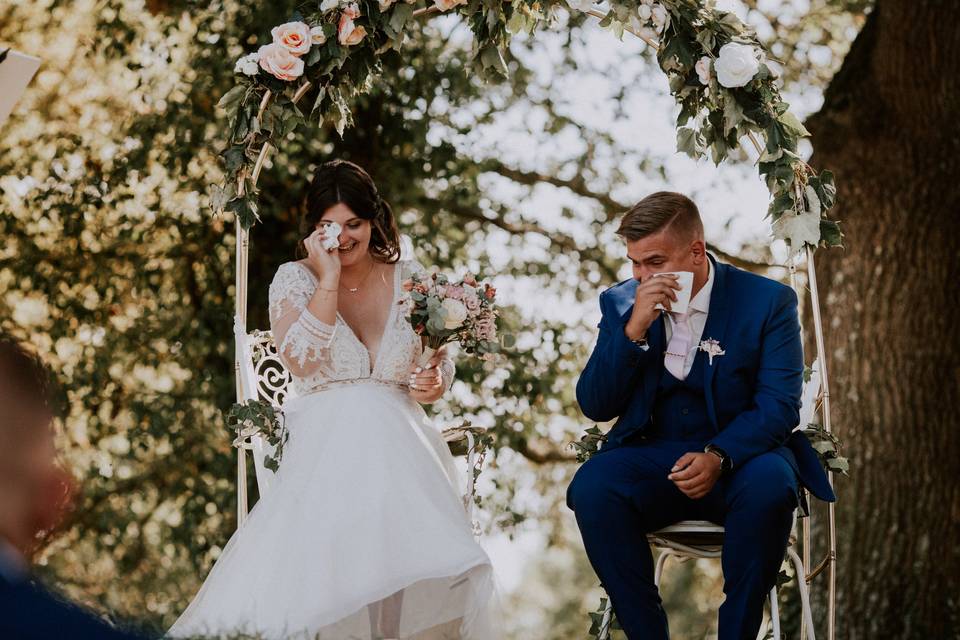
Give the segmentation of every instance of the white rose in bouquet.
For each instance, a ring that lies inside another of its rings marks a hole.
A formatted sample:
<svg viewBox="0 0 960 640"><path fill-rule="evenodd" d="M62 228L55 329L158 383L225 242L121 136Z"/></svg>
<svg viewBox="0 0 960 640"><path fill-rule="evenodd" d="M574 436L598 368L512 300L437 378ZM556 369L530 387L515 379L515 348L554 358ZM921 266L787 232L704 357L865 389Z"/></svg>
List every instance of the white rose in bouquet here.
<svg viewBox="0 0 960 640"><path fill-rule="evenodd" d="M719 56L715 64L715 68L719 83L726 88L741 87L749 83L759 70L759 62L756 51L753 46L737 43L729 43L720 48Z"/></svg>
<svg viewBox="0 0 960 640"><path fill-rule="evenodd" d="M237 60L234 71L236 73L241 73L248 76L255 76L259 71L259 61L258 54L255 52L242 57Z"/></svg>
<svg viewBox="0 0 960 640"><path fill-rule="evenodd" d="M468 312L467 308L461 301L450 298L445 298L441 305L446 312L445 328L451 330L459 328L467 318Z"/></svg>

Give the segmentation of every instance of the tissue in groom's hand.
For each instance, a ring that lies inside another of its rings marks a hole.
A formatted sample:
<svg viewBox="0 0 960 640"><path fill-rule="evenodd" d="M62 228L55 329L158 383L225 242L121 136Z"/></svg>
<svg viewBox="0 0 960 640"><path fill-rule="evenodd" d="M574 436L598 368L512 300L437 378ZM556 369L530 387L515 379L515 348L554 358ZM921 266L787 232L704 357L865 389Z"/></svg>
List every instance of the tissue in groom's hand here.
<svg viewBox="0 0 960 640"><path fill-rule="evenodd" d="M40 65L40 59L11 50L0 47L0 89L0 126L4 122L12 110L16 102L24 91Z"/></svg>
<svg viewBox="0 0 960 640"><path fill-rule="evenodd" d="M666 276L672 275L677 276L677 283L681 286L681 290L674 290L678 300L671 303L671 312L676 313L687 313L691 296L694 273L681 270L680 272L667 272L655 274L653 277ZM663 305L657 303L656 308L661 310L665 310Z"/></svg>

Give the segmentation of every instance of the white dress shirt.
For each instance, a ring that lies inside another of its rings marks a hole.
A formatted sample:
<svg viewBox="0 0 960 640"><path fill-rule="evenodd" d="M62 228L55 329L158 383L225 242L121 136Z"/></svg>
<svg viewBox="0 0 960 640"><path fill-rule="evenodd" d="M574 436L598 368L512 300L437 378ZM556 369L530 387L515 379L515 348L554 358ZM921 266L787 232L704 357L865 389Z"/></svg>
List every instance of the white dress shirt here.
<svg viewBox="0 0 960 640"><path fill-rule="evenodd" d="M714 278L714 270L708 258L708 279L700 290L689 302L687 317L688 326L691 332L691 347L687 354L684 364L684 377L688 376L692 368L694 360L697 354L708 315ZM665 340L668 345L672 335L674 318L672 313L667 312L665 324Z"/></svg>

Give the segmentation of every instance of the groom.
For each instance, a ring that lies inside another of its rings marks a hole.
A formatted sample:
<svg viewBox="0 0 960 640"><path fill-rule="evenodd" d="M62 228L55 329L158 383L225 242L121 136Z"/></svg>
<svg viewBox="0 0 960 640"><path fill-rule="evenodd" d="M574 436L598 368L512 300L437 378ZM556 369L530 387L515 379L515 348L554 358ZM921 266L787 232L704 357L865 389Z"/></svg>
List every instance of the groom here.
<svg viewBox="0 0 960 640"><path fill-rule="evenodd" d="M667 640L669 627L654 580L654 566L644 535L683 520L708 520L725 526L722 560L726 597L719 614L719 640L754 640L759 630L765 598L775 581L789 536L800 484L825 501L835 498L817 456L803 435L793 431L798 422L804 364L795 292L780 283L719 263L706 253L703 227L696 204L679 193L659 192L646 197L625 214L617 233L624 238L634 277L602 292L599 340L577 384L577 399L585 416L599 422L617 420L600 452L581 467L568 489L567 503L575 513L588 556L610 597L618 619L630 640ZM686 314L669 311L680 287L675 277L656 274L679 271L693 272L692 294Z"/></svg>

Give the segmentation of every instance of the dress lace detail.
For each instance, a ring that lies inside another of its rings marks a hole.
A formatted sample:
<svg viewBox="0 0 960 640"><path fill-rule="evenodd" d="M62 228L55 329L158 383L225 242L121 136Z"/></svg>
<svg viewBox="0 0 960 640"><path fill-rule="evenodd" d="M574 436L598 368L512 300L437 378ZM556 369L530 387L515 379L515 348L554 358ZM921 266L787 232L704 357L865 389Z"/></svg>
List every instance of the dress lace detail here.
<svg viewBox="0 0 960 640"><path fill-rule="evenodd" d="M289 262L281 265L270 287L270 313L271 325L281 357L293 376L292 384L295 395L301 396L348 382L371 381L406 387L410 367L422 353L421 339L409 325L402 299L401 282L415 272L423 272L424 268L416 261L403 260L395 268L391 308L377 354L372 358L368 350L338 313L335 325L322 324L306 307L319 283L306 266L296 262ZM446 390L454 380L455 368L452 359L445 357L441 363L441 372Z"/></svg>

